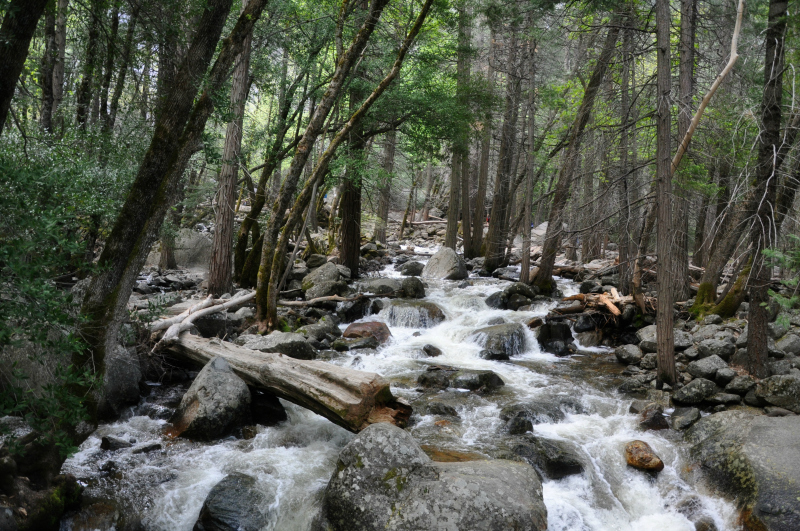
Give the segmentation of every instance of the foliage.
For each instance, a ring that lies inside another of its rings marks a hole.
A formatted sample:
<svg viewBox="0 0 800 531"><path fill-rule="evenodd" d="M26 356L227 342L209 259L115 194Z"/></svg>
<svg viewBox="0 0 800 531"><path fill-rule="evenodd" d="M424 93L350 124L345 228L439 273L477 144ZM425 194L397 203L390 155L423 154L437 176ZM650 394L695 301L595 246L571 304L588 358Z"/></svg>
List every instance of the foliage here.
<svg viewBox="0 0 800 531"><path fill-rule="evenodd" d="M769 294L779 305L784 310L790 310L800 306L800 293L797 292L800 285L800 236L796 235L789 235L785 251L773 248L764 250L764 254L768 257L771 265L783 268L788 274L788 278L781 280L781 284L785 287L779 291L769 290ZM788 320L787 313L782 313L779 319Z"/></svg>

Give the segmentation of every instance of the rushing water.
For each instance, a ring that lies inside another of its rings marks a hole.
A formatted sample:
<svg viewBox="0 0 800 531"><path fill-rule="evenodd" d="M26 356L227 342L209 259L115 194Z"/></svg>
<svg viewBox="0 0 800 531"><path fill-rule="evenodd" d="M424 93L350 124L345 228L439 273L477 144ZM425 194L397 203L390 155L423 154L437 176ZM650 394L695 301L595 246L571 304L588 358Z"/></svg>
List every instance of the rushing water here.
<svg viewBox="0 0 800 531"><path fill-rule="evenodd" d="M357 353L336 358L332 363L380 373L392 382L394 393L414 403L422 394L414 389L416 379L430 363L468 369L491 369L507 383L497 394L485 395L449 390L440 394L456 407L461 420L440 423L441 417L415 415L410 431L421 444L492 457L507 457L514 438L504 433L500 412L505 405L551 399L561 396L580 407L565 410L564 421L534 425L535 435L572 443L583 457L585 472L561 479L543 481L550 530L601 531L694 531L697 518L711 519L720 531L737 529L734 505L705 493L691 480L681 436L669 430L643 433L628 410L631 401L611 390L618 369L609 371L611 352L603 348L586 349L579 355L562 359L541 351L533 333L526 329L525 351L508 362L481 360L473 332L498 318L517 323L546 314L551 304L543 304L526 313L489 309L482 300L508 283L490 279L473 279L472 286L458 289L458 282L428 281L427 300L441 306L447 318L437 326L425 329L391 326L392 338L374 354ZM272 428L259 427L256 437L248 440L226 439L213 444L163 438L165 419L184 389L157 389L154 393L135 409L127 419L100 428L63 467L83 480L89 498L111 498L140 514L146 530L190 531L208 492L226 473L239 471L256 477L260 488L276 502L262 510L272 515L270 531L306 531L319 509L322 492L335 467L336 456L353 435L310 412L284 401L290 420ZM665 463L665 468L656 478L625 466L623 445L636 438L648 442ZM135 448L149 442L160 442L164 449L135 455L130 448L113 452L100 450L100 437L107 435L136 439ZM442 349L442 356L427 359L420 349L428 343ZM566 296L576 292L575 283L559 280L559 286ZM363 320L385 320L387 309ZM390 266L381 275L399 276ZM61 529L71 530L71 523L65 520Z"/></svg>

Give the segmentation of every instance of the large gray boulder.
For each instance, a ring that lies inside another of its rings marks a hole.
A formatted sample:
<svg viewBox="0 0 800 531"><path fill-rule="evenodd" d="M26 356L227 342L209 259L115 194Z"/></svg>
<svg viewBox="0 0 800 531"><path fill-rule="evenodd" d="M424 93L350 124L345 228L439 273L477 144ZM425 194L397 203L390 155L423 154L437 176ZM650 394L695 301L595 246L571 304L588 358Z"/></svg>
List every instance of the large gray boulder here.
<svg viewBox="0 0 800 531"><path fill-rule="evenodd" d="M350 288L344 280L339 280L337 281L324 281L318 282L309 287L305 292L305 296L307 300L315 299L321 297L327 297L336 295L341 296L348 296L351 292Z"/></svg>
<svg viewBox="0 0 800 531"><path fill-rule="evenodd" d="M434 303L422 300L391 300L379 315L385 318L391 326L395 326L417 328L429 328L437 325L446 319L445 315L442 309Z"/></svg>
<svg viewBox="0 0 800 531"><path fill-rule="evenodd" d="M526 343L525 331L523 325L519 323L506 323L482 328L476 331L471 337L486 350L502 353L509 357L519 354L525 349Z"/></svg>
<svg viewBox="0 0 800 531"><path fill-rule="evenodd" d="M637 338L639 341L639 347L644 353L657 352L656 325L650 325L639 329L636 333Z"/></svg>
<svg viewBox="0 0 800 531"><path fill-rule="evenodd" d="M299 333L288 333L279 331L275 331L266 336L262 336L253 334L245 334L236 339L235 343L246 348L263 352L277 352L296 359L311 360L316 359L316 350L306 340L305 336Z"/></svg>
<svg viewBox="0 0 800 531"><path fill-rule="evenodd" d="M771 376L760 381L757 385L755 391L756 396L764 400L773 406L777 406L800 414L800 376L792 374Z"/></svg>
<svg viewBox="0 0 800 531"><path fill-rule="evenodd" d="M713 339L705 339L698 344L699 357L703 358L713 356L717 356L725 360L730 360L736 349L735 344L727 340Z"/></svg>
<svg viewBox="0 0 800 531"><path fill-rule="evenodd" d="M381 295L389 295L400 290L401 288L401 284L399 280L388 278L375 278L362 281L357 284L357 290L362 293L371 293Z"/></svg>
<svg viewBox="0 0 800 531"><path fill-rule="evenodd" d="M303 278L301 286L307 300L325 296L339 295L343 296L351 292L344 279L349 277L349 269L347 275L344 275L339 267L331 262L327 262L317 268Z"/></svg>
<svg viewBox="0 0 800 531"><path fill-rule="evenodd" d="M734 499L739 506L746 529L762 529L772 531L795 531L800 528L800 446L800 416L769 417L738 410L720 412L701 419L686 433L687 440L692 444L691 455L707 471L707 475L716 486Z"/></svg>
<svg viewBox="0 0 800 531"><path fill-rule="evenodd" d="M301 334L306 338L310 340L319 341L332 338L340 337L342 333L339 327L334 322L332 318L328 316L323 316L317 323L306 325L296 330L296 334Z"/></svg>
<svg viewBox="0 0 800 531"><path fill-rule="evenodd" d="M98 415L104 419L113 419L118 417L126 407L138 403L140 396L139 384L143 378L143 374L138 356L135 349L131 347L127 348L117 344L105 358L105 370L103 376L103 384L98 403Z"/></svg>
<svg viewBox="0 0 800 531"><path fill-rule="evenodd" d="M336 265L331 262L327 262L320 266L303 278L302 285L304 292L320 282L332 282L340 280L341 275Z"/></svg>
<svg viewBox="0 0 800 531"><path fill-rule="evenodd" d="M257 488L257 482L252 476L236 472L228 475L213 487L206 498L194 527L192 531L259 531L269 525L274 518L274 507L277 493L273 487L268 493Z"/></svg>
<svg viewBox="0 0 800 531"><path fill-rule="evenodd" d="M227 434L240 425L248 423L251 419L251 394L245 382L234 373L226 360L220 357L215 357L205 365L183 397L179 406L170 421L178 432L184 437L201 440L214 440Z"/></svg>
<svg viewBox="0 0 800 531"><path fill-rule="evenodd" d="M456 463L439 463L431 461L407 432L387 423L368 426L340 452L335 472L325 492L321 528L331 531L374 531L390 529L397 531L456 529L462 531L541 531L547 528L546 509L543 502L541 482L535 470L529 464L509 461L476 461Z"/></svg>
<svg viewBox="0 0 800 531"><path fill-rule="evenodd" d="M793 355L800 355L800 336L793 334L787 334L775 343L776 348L786 354Z"/></svg>
<svg viewBox="0 0 800 531"><path fill-rule="evenodd" d="M423 269L421 276L425 278L452 280L459 280L468 278L468 272L465 264L462 258L458 256L453 249L447 247L443 247L432 256Z"/></svg>
<svg viewBox="0 0 800 531"><path fill-rule="evenodd" d="M713 355L708 357L689 363L687 367L687 372L697 378L704 378L708 380L714 380L717 372L720 369L728 368L728 364L718 356Z"/></svg>
<svg viewBox="0 0 800 531"><path fill-rule="evenodd" d="M696 378L675 392L672 399L678 404L691 405L697 404L714 395L718 390L716 385L712 381L702 378Z"/></svg>
<svg viewBox="0 0 800 531"><path fill-rule="evenodd" d="M628 364L637 364L643 359L644 355L640 348L636 345L631 344L627 345L623 345L616 348L614 352L616 357L621 363Z"/></svg>

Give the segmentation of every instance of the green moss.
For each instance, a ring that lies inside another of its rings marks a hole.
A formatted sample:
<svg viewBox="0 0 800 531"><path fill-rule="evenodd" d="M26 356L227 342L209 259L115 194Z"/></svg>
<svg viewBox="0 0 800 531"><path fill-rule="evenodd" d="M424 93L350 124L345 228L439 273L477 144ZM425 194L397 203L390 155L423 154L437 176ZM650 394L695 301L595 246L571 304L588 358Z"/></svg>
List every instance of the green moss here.
<svg viewBox="0 0 800 531"><path fill-rule="evenodd" d="M712 283L708 282L704 282L699 285L698 292L694 304L690 310L690 312L698 318L702 317L708 313L715 298L715 289Z"/></svg>
<svg viewBox="0 0 800 531"><path fill-rule="evenodd" d="M407 478L400 473L397 468L391 468L384 477L382 481L385 485L387 489L391 489L394 486L398 492L402 492L405 487L407 482Z"/></svg>
<svg viewBox="0 0 800 531"><path fill-rule="evenodd" d="M61 476L56 481L56 485L45 496L37 506L31 510L27 518L20 527L20 531L40 531L57 530L62 516L65 511L78 506L82 492L80 486L75 482Z"/></svg>
<svg viewBox="0 0 800 531"><path fill-rule="evenodd" d="M363 470L364 466L361 456L357 456L356 461L356 467Z"/></svg>
<svg viewBox="0 0 800 531"><path fill-rule="evenodd" d="M728 318L733 317L744 299L745 292L744 288L751 269L749 265L741 271L732 288L726 295L720 303L713 307L709 312L719 315L723 318Z"/></svg>

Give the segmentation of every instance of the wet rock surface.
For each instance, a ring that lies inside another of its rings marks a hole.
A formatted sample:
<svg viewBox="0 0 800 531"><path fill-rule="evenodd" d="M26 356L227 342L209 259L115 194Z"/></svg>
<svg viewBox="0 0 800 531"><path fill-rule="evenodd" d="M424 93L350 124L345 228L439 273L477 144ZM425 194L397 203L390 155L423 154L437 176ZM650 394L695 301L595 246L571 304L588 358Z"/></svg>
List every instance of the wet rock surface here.
<svg viewBox="0 0 800 531"><path fill-rule="evenodd" d="M234 473L228 475L213 487L204 502L193 531L259 531L269 524L271 519L270 506L274 501L277 493L270 495L256 489L256 480L251 476L240 473Z"/></svg>
<svg viewBox="0 0 800 531"><path fill-rule="evenodd" d="M663 461L655 454L650 445L643 441L636 440L626 444L624 452L626 461L628 465L638 469L650 472L660 472L664 467Z"/></svg>
<svg viewBox="0 0 800 531"><path fill-rule="evenodd" d="M398 428L385 424L376 424L367 428L340 452L336 471L324 494L324 524L318 528L339 531L375 531L389 528L401 530L438 529L445 523L457 529L481 531L498 531L512 529L523 531L539 531L547 528L546 510L542 498L541 483L534 469L527 464L507 461L473 461L461 463L438 463L431 461L409 434Z"/></svg>

